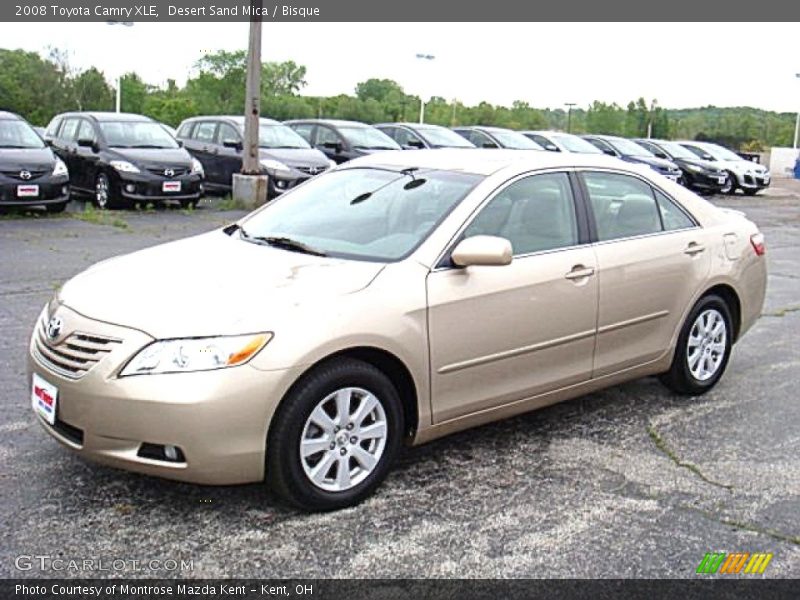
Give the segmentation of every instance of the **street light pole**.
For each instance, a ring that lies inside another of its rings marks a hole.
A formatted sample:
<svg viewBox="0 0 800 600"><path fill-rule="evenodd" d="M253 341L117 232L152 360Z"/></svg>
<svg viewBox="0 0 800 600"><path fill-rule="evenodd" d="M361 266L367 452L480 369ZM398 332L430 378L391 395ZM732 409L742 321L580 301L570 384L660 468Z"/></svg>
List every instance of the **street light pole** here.
<svg viewBox="0 0 800 600"><path fill-rule="evenodd" d="M116 80L116 87L115 110L116 114L121 112L121 96L122 74L118 73ZM106 23L113 26L118 24L127 27L131 27L135 24L133 22L115 21L111 20Z"/></svg>
<svg viewBox="0 0 800 600"><path fill-rule="evenodd" d="M571 117L572 107L576 105L576 103L575 103L568 102L564 105L568 107L568 110L567 133L571 133Z"/></svg>
<svg viewBox="0 0 800 600"><path fill-rule="evenodd" d="M800 110L799 108L796 119L793 148L796 149L798 148L798 138L800 134ZM796 78L800 78L800 73L796 73Z"/></svg>
<svg viewBox="0 0 800 600"><path fill-rule="evenodd" d="M425 101L423 94L420 94L420 110L419 123L422 124L424 123L424 119ZM434 55L421 53L417 53L415 58L429 61L433 61L436 57Z"/></svg>

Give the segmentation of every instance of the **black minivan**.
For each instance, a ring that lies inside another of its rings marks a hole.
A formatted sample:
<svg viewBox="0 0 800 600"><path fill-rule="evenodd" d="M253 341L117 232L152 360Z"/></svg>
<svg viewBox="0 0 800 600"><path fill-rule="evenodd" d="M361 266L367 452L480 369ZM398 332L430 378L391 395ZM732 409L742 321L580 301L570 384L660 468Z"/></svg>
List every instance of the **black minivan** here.
<svg viewBox="0 0 800 600"><path fill-rule="evenodd" d="M6 207L45 206L48 212L62 212L69 201L69 175L65 163L54 155L31 125L17 114L0 111L0 209Z"/></svg>
<svg viewBox="0 0 800 600"><path fill-rule="evenodd" d="M338 164L379 151L390 150L400 150L401 146L387 135L374 127L366 124L354 121L323 119L303 119L284 122L299 134L309 143L321 151L330 159Z"/></svg>
<svg viewBox="0 0 800 600"><path fill-rule="evenodd" d="M203 164L208 190L224 193L231 191L233 174L241 172L243 159L244 116L202 116L184 120L178 128L177 137L191 154ZM262 171L268 175L268 198L273 198L333 166L323 153L311 147L302 137L280 122L261 117L259 124L259 158Z"/></svg>
<svg viewBox="0 0 800 600"><path fill-rule="evenodd" d="M56 115L46 130L45 139L69 168L72 191L91 197L99 208L126 208L138 203L162 202L170 200L179 201L183 207L196 205L202 195L204 175L202 165L187 152L161 124L145 116L123 113L97 112L74 112Z"/></svg>

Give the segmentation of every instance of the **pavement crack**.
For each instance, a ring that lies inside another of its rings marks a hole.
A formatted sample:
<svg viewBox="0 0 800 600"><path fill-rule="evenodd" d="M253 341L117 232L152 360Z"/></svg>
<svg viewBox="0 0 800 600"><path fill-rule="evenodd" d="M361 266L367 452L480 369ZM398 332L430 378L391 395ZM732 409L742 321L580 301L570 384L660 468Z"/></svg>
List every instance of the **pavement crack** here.
<svg viewBox="0 0 800 600"><path fill-rule="evenodd" d="M690 471L703 481L711 485L725 489L733 493L733 485L722 483L712 479L705 475L698 466L693 463L683 460L676 453L666 442L657 430L652 424L648 424L647 429L648 434L657 449L669 458L673 463L679 467L684 468Z"/></svg>
<svg viewBox="0 0 800 600"><path fill-rule="evenodd" d="M790 313L800 312L800 305L793 305L786 307L780 308L773 311L767 312L762 312L761 317L783 317Z"/></svg>
<svg viewBox="0 0 800 600"><path fill-rule="evenodd" d="M690 506L680 505L682 509L699 514L709 519L726 526L767 536L777 541L785 542L800 546L800 536L789 534L753 523L724 518L706 510Z"/></svg>

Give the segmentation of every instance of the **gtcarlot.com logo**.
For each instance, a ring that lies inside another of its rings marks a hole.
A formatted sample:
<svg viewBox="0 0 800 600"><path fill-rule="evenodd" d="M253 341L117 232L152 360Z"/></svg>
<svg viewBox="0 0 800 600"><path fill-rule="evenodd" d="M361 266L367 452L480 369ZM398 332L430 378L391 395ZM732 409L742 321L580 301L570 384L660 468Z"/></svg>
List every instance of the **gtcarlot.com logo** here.
<svg viewBox="0 0 800 600"><path fill-rule="evenodd" d="M34 570L43 571L68 572L135 572L140 571L163 572L190 571L194 570L193 560L175 559L140 559L118 558L66 558L48 555L20 555L15 558L15 568L20 571L30 571Z"/></svg>
<svg viewBox="0 0 800 600"><path fill-rule="evenodd" d="M773 553L757 553L739 552L737 553L706 553L697 568L696 573L701 574L763 574L773 557Z"/></svg>

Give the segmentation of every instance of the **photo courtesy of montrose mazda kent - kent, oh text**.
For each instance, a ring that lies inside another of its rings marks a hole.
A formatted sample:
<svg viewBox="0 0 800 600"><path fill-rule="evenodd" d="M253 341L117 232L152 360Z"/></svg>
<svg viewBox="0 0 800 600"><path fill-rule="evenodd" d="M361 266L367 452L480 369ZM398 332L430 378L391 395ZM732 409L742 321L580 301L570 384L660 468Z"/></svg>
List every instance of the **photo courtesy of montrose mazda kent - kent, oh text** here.
<svg viewBox="0 0 800 600"><path fill-rule="evenodd" d="M734 347L761 314L767 277L764 235L742 213L717 207L646 165L600 154L539 151L438 149L382 152L358 158L318 175L224 228L100 262L66 282L41 311L29 345L31 404L42 427L65 447L92 461L173 480L219 485L264 481L283 499L307 510L329 510L353 505L373 493L386 476L402 444L413 445L652 374L677 394L700 395L714 387L723 375Z"/></svg>

